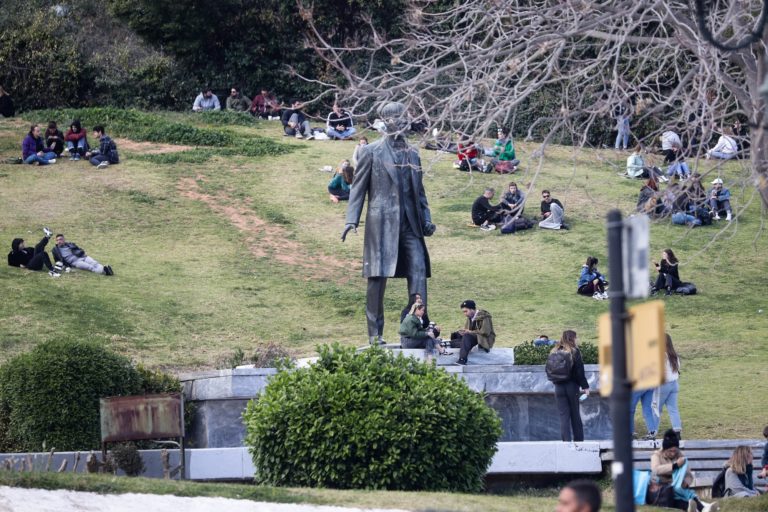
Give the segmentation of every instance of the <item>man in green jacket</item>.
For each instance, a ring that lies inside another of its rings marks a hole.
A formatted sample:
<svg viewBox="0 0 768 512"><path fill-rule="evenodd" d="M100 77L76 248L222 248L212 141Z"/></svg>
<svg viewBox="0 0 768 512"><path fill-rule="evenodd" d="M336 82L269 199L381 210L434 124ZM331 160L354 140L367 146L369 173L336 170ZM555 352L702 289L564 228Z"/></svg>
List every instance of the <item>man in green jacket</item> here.
<svg viewBox="0 0 768 512"><path fill-rule="evenodd" d="M500 174L515 173L520 162L516 158L514 146L511 138L503 129L499 128L497 132L497 139L494 145L493 152L493 157L489 166Z"/></svg>
<svg viewBox="0 0 768 512"><path fill-rule="evenodd" d="M457 332L461 335L461 346L458 364L466 366L469 353L475 345L479 345L479 349L489 353L495 342L495 333L493 329L491 314L484 310L477 309L475 302L472 300L466 300L459 305L466 319L464 328Z"/></svg>

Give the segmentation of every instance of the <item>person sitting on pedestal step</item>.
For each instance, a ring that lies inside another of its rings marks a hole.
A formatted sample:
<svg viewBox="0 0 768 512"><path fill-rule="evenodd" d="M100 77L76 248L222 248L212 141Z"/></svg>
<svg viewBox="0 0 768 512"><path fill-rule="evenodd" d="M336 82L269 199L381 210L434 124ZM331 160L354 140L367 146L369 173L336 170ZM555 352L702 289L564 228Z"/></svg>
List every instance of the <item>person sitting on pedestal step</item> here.
<svg viewBox="0 0 768 512"><path fill-rule="evenodd" d="M488 353L494 345L496 336L493 327L491 314L484 310L478 309L473 300L466 300L459 305L466 319L464 328L457 331L457 335L461 341L460 354L457 363L460 365L466 365L468 361L468 353L476 346Z"/></svg>
<svg viewBox="0 0 768 512"><path fill-rule="evenodd" d="M675 472L680 471L686 462L686 457L679 447L680 440L675 430L669 429L664 434L661 448L653 453L651 457L651 478L653 482L662 486L671 486ZM659 502L656 506L664 506L681 510L692 510L701 512L705 509L705 505L689 487L693 481L693 477L690 466L686 466L685 474L682 479L682 484L679 489L675 488L667 503L663 505ZM651 487L649 487L649 496L651 493ZM653 500L646 499L646 503Z"/></svg>
<svg viewBox="0 0 768 512"><path fill-rule="evenodd" d="M404 319L401 323L399 330L401 347L405 349L425 349L425 356L428 361L437 353L443 353L443 349L436 339L435 329L428 325L424 326L422 319L426 311L425 305L421 303L414 303L409 314Z"/></svg>

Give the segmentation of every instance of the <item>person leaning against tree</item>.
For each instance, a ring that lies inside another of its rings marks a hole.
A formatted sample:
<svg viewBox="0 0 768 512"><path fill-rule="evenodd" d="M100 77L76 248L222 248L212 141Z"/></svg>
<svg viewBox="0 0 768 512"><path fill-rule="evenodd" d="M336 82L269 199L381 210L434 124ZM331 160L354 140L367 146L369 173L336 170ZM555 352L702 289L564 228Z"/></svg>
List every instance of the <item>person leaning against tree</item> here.
<svg viewBox="0 0 768 512"><path fill-rule="evenodd" d="M569 378L563 381L554 383L556 400L560 424L561 436L562 440L568 442L572 441L579 442L584 441L583 423L580 415L579 396L582 392L587 395L589 394L589 384L586 378L583 360L580 351L577 346L577 333L572 330L564 331L560 340L550 352L564 351L568 353L572 363Z"/></svg>

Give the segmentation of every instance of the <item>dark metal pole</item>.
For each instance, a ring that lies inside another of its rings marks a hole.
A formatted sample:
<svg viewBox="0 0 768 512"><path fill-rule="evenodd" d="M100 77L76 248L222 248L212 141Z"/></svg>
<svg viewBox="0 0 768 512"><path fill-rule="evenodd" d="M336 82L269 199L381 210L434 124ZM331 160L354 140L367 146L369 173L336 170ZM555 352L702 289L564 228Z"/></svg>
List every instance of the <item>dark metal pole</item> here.
<svg viewBox="0 0 768 512"><path fill-rule="evenodd" d="M610 301L613 380L610 400L613 429L614 460L612 470L614 482L617 512L635 512L633 493L633 464L632 443L630 429L630 405L631 385L627 378L625 331L626 314L623 275L622 240L622 214L617 210L612 210L607 214L608 249L610 288Z"/></svg>

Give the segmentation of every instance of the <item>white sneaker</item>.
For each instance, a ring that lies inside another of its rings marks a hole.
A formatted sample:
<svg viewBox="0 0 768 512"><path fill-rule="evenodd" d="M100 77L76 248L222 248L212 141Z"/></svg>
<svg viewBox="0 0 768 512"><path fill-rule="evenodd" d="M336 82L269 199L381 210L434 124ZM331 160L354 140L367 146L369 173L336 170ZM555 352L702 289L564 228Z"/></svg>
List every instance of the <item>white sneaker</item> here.
<svg viewBox="0 0 768 512"><path fill-rule="evenodd" d="M105 169L109 166L109 162L105 161L103 161L99 163L96 168L99 169Z"/></svg>
<svg viewBox="0 0 768 512"><path fill-rule="evenodd" d="M601 297L604 301L605 300L609 299L608 293L606 292L602 292Z"/></svg>
<svg viewBox="0 0 768 512"><path fill-rule="evenodd" d="M496 226L493 224L490 224L486 225L480 226L480 229L483 231L492 231L496 229Z"/></svg>
<svg viewBox="0 0 768 512"><path fill-rule="evenodd" d="M296 131L295 138L299 139L303 139L303 137L301 133L297 132Z"/></svg>
<svg viewBox="0 0 768 512"><path fill-rule="evenodd" d="M593 299L598 300L603 300L603 298L600 292L595 292L592 297Z"/></svg>
<svg viewBox="0 0 768 512"><path fill-rule="evenodd" d="M726 221L730 222L731 220L732 222L732 213L729 211L726 216Z"/></svg>
<svg viewBox="0 0 768 512"><path fill-rule="evenodd" d="M719 220L721 219L718 213L715 213L713 217L713 220Z"/></svg>
<svg viewBox="0 0 768 512"><path fill-rule="evenodd" d="M307 140L313 140L314 138L314 134L311 134L306 137Z"/></svg>
<svg viewBox="0 0 768 512"><path fill-rule="evenodd" d="M55 277L60 277L61 274L56 272L52 270L47 273L52 277L57 278Z"/></svg>
<svg viewBox="0 0 768 512"><path fill-rule="evenodd" d="M50 238L51 237L53 233L52 232L48 227L44 227L43 230L45 235Z"/></svg>
<svg viewBox="0 0 768 512"><path fill-rule="evenodd" d="M56 159L54 158L49 160L48 161L49 164L54 164L56 163Z"/></svg>

